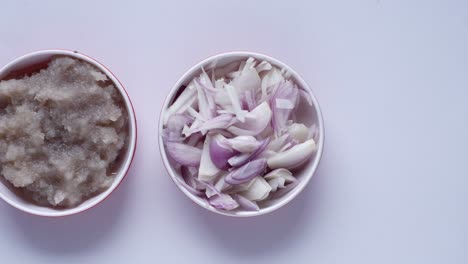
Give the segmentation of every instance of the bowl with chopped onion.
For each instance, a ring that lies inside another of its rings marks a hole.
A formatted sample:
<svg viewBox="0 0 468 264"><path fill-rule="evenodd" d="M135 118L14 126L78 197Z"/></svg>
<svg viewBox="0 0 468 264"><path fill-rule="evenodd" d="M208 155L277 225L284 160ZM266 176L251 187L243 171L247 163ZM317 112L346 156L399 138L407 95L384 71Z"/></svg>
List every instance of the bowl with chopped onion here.
<svg viewBox="0 0 468 264"><path fill-rule="evenodd" d="M290 67L276 59L262 54L251 52L227 52L210 57L200 62L187 71L176 83L165 100L159 122L159 137L160 149L163 161L169 174L179 189L194 202L206 209L224 215L238 217L247 217L265 214L276 210L294 199L305 187L317 169L323 151L324 133L323 120L318 102L311 89L301 77Z"/></svg>

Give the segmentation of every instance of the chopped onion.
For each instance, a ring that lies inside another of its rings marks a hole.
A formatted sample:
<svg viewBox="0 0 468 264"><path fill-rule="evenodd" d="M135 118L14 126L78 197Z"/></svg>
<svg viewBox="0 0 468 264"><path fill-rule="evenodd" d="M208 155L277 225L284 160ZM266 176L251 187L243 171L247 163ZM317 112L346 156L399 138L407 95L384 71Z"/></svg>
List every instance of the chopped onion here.
<svg viewBox="0 0 468 264"><path fill-rule="evenodd" d="M249 189L246 190L240 193L243 196L248 199L252 201L260 201L266 199L272 189L270 185L265 180L263 177L255 177L253 182Z"/></svg>
<svg viewBox="0 0 468 264"><path fill-rule="evenodd" d="M268 71L272 69L272 65L266 61L262 61L259 65L256 66L256 69L258 73L260 73L264 71Z"/></svg>
<svg viewBox="0 0 468 264"><path fill-rule="evenodd" d="M250 136L238 136L227 140L231 147L236 150L242 153L246 153L251 152L258 148L261 143L254 138L256 137Z"/></svg>
<svg viewBox="0 0 468 264"><path fill-rule="evenodd" d="M202 121L206 121L206 119L198 112L194 109L192 109L194 108L190 106L188 107L187 108L187 113L192 116L192 117Z"/></svg>
<svg viewBox="0 0 468 264"><path fill-rule="evenodd" d="M246 190L250 188L253 183L255 179L253 179L247 182L235 185L228 185L231 187L227 189L226 193L231 194L233 194L241 192Z"/></svg>
<svg viewBox="0 0 468 264"><path fill-rule="evenodd" d="M266 159L259 159L252 161L239 168L233 170L227 175L225 179L226 183L232 184L234 185L244 183L249 181L255 177L256 176L261 175L264 173L267 163L266 164Z"/></svg>
<svg viewBox="0 0 468 264"><path fill-rule="evenodd" d="M215 98L215 103L220 106L225 110L232 110L229 112L233 112L232 109L232 105L231 100L225 88L224 87L226 85L223 80L223 86L222 88L218 89L217 93L215 95L214 100Z"/></svg>
<svg viewBox="0 0 468 264"><path fill-rule="evenodd" d="M220 169L216 167L212 160L211 161L210 149L210 145L212 138L213 137L209 134L208 133L205 140L203 145L203 149L201 157L200 165L199 169L198 180L208 182L212 180L217 176L220 171Z"/></svg>
<svg viewBox="0 0 468 264"><path fill-rule="evenodd" d="M270 198L272 199L276 199L281 197L288 193L289 192L296 187L299 183L299 181L295 181L287 185L283 188L278 190L272 194Z"/></svg>
<svg viewBox="0 0 468 264"><path fill-rule="evenodd" d="M252 91L248 90L244 92L244 96L245 102L246 105L248 110L251 111L255 108L257 104L256 103L255 95Z"/></svg>
<svg viewBox="0 0 468 264"><path fill-rule="evenodd" d="M226 194L218 194L214 196L213 195L210 199L209 197L209 203L214 207L218 209L231 210L235 209L240 206L239 205L230 195Z"/></svg>
<svg viewBox="0 0 468 264"><path fill-rule="evenodd" d="M181 172L183 180L190 186L194 188L199 191L202 191L206 189L206 184L203 183L197 180L198 170L197 168L193 167L182 166L181 168Z"/></svg>
<svg viewBox="0 0 468 264"><path fill-rule="evenodd" d="M188 190L188 191L197 196L203 196L203 192L200 191L195 189L193 186L191 186L184 181L183 179L177 178L177 181Z"/></svg>
<svg viewBox="0 0 468 264"><path fill-rule="evenodd" d="M316 149L315 140L311 139L303 143L297 145L286 151L278 153L268 159L268 167L272 169L281 168L292 169L296 168L301 165L306 161L312 156Z"/></svg>
<svg viewBox="0 0 468 264"><path fill-rule="evenodd" d="M255 64L254 60L247 60L239 75L230 82L230 85L235 86L239 93L242 93L247 90L256 90L261 84L261 80L255 68Z"/></svg>
<svg viewBox="0 0 468 264"><path fill-rule="evenodd" d="M276 192L277 190L285 187L285 183L289 183L297 181L297 179L293 177L291 172L290 171L283 168L279 169L277 169L270 172L264 176L264 179L268 181L269 184L272 188L272 192Z"/></svg>
<svg viewBox="0 0 468 264"><path fill-rule="evenodd" d="M259 201L279 198L295 188L299 183L290 170L296 169L312 157L316 150L315 141L319 139L319 130L316 122L309 127L297 121L299 107L313 106L313 102L310 94L295 84L291 79L291 73L265 61L259 61L253 58L242 61L235 61L221 68L214 63L202 69L181 92L163 114L163 142L169 157L174 164L173 168L182 174L177 180L183 188L202 199L206 199L210 205L219 210L237 210L256 211L270 203L255 203Z"/></svg>
<svg viewBox="0 0 468 264"><path fill-rule="evenodd" d="M290 110L294 108L295 106L290 100L278 98L276 100L276 107L279 109L286 109Z"/></svg>
<svg viewBox="0 0 468 264"><path fill-rule="evenodd" d="M311 138L310 134L311 128L306 127L304 124L296 123L292 123L294 124L289 125L287 129L288 134L294 139L298 141L296 142L302 143Z"/></svg>
<svg viewBox="0 0 468 264"><path fill-rule="evenodd" d="M237 194L234 194L233 198L237 201L240 206L245 209L251 211L256 211L260 210L260 209L256 202L250 200L241 195Z"/></svg>
<svg viewBox="0 0 468 264"><path fill-rule="evenodd" d="M276 192L277 189L284 188L285 184L285 179L280 177L279 178L275 178L268 181L268 183L272 189L272 192Z"/></svg>
<svg viewBox="0 0 468 264"><path fill-rule="evenodd" d="M237 123L227 129L227 130L235 135L256 135L261 133L268 125L271 119L272 113L268 103L264 102L259 105L245 116L245 122L241 123Z"/></svg>
<svg viewBox="0 0 468 264"><path fill-rule="evenodd" d="M193 122L193 118L186 114L174 114L169 117L168 122L166 127L163 131L163 136L164 140L172 142L180 142L184 140L186 138L182 136L182 133L184 126Z"/></svg>
<svg viewBox="0 0 468 264"><path fill-rule="evenodd" d="M167 129L163 129L163 137L164 141L173 142L180 142L184 141L185 137L181 136L180 132L174 131L171 130L166 128Z"/></svg>
<svg viewBox="0 0 468 264"><path fill-rule="evenodd" d="M276 92L271 99L270 102L273 113L272 118L272 123L274 131L277 135L281 135L286 127L287 122L289 119L298 97L298 88L290 81L285 81L277 84ZM286 106L292 106L291 108L285 107ZM284 103L285 101L289 101L289 103ZM277 104L280 103L280 105Z"/></svg>
<svg viewBox="0 0 468 264"><path fill-rule="evenodd" d="M180 143L174 142L166 142L166 148L168 152L169 155L176 161L182 165L187 166L196 167L200 165L201 156L202 152L199 148L194 147Z"/></svg>
<svg viewBox="0 0 468 264"><path fill-rule="evenodd" d="M238 94L236 88L230 85L225 85L225 88L230 99L235 113L237 118L242 122L245 122L245 117L247 113L247 111L243 110L240 103Z"/></svg>
<svg viewBox="0 0 468 264"><path fill-rule="evenodd" d="M174 114L169 117L167 125L167 129L177 131L181 131L184 126L184 125L192 123L194 119L188 115L186 114Z"/></svg>
<svg viewBox="0 0 468 264"><path fill-rule="evenodd" d="M239 167L254 159L258 156L265 150L268 145L270 141L270 138L266 138L268 139L263 140L254 151L249 154L244 154L230 158L228 161L231 166L235 167Z"/></svg>
<svg viewBox="0 0 468 264"><path fill-rule="evenodd" d="M283 168L277 169L276 169L264 175L264 179L269 180L277 178L284 178L286 182L291 182L296 181L296 179L289 170Z"/></svg>
<svg viewBox="0 0 468 264"><path fill-rule="evenodd" d="M197 96L199 105L199 111L201 115L205 120L210 119L213 117L213 111L216 110L211 108L208 102L209 101L205 92L198 83L199 82L194 82L196 87L197 92Z"/></svg>
<svg viewBox="0 0 468 264"><path fill-rule="evenodd" d="M200 119L195 119L195 121L191 124L190 128L188 125L185 125L181 133L187 137L189 137L197 128L201 126L202 122ZM201 134L205 134L207 133L203 133Z"/></svg>
<svg viewBox="0 0 468 264"><path fill-rule="evenodd" d="M223 172L222 176L221 174L220 176L213 187L214 188L206 188L206 196L209 198L214 195L218 193L219 193L231 190L233 186L225 182L225 177L227 174L227 172Z"/></svg>
<svg viewBox="0 0 468 264"><path fill-rule="evenodd" d="M261 83L261 87L262 97L261 96L262 101L267 99L273 92L273 88L279 83L285 80L280 71L280 70L275 67L269 71L263 78Z"/></svg>
<svg viewBox="0 0 468 264"><path fill-rule="evenodd" d="M201 125L197 128L192 130L191 133L193 133L206 130L219 129L224 129L228 127L231 123L233 119L233 116L229 114L223 114L208 120Z"/></svg>
<svg viewBox="0 0 468 264"><path fill-rule="evenodd" d="M314 139L316 142L318 139L319 132L317 124L313 124L310 128L310 132L309 133L308 138Z"/></svg>
<svg viewBox="0 0 468 264"><path fill-rule="evenodd" d="M220 67L215 68L216 65L212 65L213 70L215 74L214 74L216 79L223 79L231 72L238 71L239 67L241 63L240 61L235 61Z"/></svg>
<svg viewBox="0 0 468 264"><path fill-rule="evenodd" d="M276 152L279 152L284 146L292 141L292 137L288 134L285 134L275 139L269 144L268 149L269 150Z"/></svg>
<svg viewBox="0 0 468 264"><path fill-rule="evenodd" d="M217 188L210 183L208 182L205 183L206 187L206 193L210 192L209 191L213 193L213 195L209 196L207 195L208 199L209 198L214 195L220 195L222 194L221 191L217 190Z"/></svg>
<svg viewBox="0 0 468 264"><path fill-rule="evenodd" d="M193 133L195 134L191 134L187 139L187 145L194 146L196 146L201 140L203 136L201 133Z"/></svg>
<svg viewBox="0 0 468 264"><path fill-rule="evenodd" d="M216 167L223 170L227 170L230 167L228 161L231 157L235 155L237 153L230 147L229 143L225 137L219 134L217 134L211 139L210 148L210 156L213 163Z"/></svg>
<svg viewBox="0 0 468 264"><path fill-rule="evenodd" d="M196 98L195 95L197 91L196 90L193 85L190 85L183 90L183 91L175 101L164 113L164 124L167 124L169 118L172 114L179 113L181 109L191 106L195 102Z"/></svg>

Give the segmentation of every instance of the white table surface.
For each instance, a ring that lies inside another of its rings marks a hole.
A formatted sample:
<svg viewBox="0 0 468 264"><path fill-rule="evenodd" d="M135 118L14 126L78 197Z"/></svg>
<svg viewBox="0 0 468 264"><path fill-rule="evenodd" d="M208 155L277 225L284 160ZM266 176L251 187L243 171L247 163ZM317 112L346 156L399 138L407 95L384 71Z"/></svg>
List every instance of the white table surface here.
<svg viewBox="0 0 468 264"><path fill-rule="evenodd" d="M126 86L136 108L139 140L136 156L129 175L115 193L101 205L83 214L60 219L49 219L30 216L0 202L0 263L209 263L425 263L468 264L468 2L451 0L271 1L74 1L3 1L0 5L0 65L31 51L50 48L73 49L92 56L107 65ZM177 190L163 167L157 145L156 134L159 112L165 95L184 71L203 58L220 52L233 50L252 50L272 55L296 69L313 88L322 106L326 128L325 152L320 167L307 189L296 200L273 214L251 219L233 219L216 215L196 206Z"/></svg>

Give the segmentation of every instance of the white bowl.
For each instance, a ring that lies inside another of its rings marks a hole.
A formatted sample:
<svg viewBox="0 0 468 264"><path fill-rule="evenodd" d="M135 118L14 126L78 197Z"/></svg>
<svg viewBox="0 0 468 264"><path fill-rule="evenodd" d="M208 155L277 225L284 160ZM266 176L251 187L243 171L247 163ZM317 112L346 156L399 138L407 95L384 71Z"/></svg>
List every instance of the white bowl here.
<svg viewBox="0 0 468 264"><path fill-rule="evenodd" d="M103 65L95 60L87 56L74 51L60 50L43 50L25 55L9 63L0 70L0 80L13 72L18 71L30 70L36 68L46 66L45 63L54 56L67 56L82 60L95 66L108 76L123 97L129 118L129 139L124 158L113 183L107 190L85 201L76 207L67 209L56 209L49 207L38 206L21 198L8 188L4 183L0 182L0 197L9 204L18 209L34 215L53 217L67 216L82 212L93 207L101 202L113 192L119 185L127 173L129 169L135 152L136 146L137 131L135 113L129 97L123 86L118 79L114 76L112 72Z"/></svg>
<svg viewBox="0 0 468 264"><path fill-rule="evenodd" d="M282 62L268 56L258 53L241 51L243 52L229 52L216 55L208 58L198 63L186 72L176 83L167 96L163 105L159 122L159 144L163 162L172 179L179 189L194 202L207 210L223 215L237 217L246 217L262 215L276 210L283 206L292 200L304 189L316 170L322 155L324 140L324 126L321 111L316 98L311 89L301 77L293 69ZM212 206L205 200L193 194L189 191L176 179L182 177L174 168L167 156L162 136L163 126L163 114L173 101L181 86L186 86L193 78L201 73L201 68L209 69L213 67L221 67L233 62L238 61L245 60L250 57L252 57L260 61L265 60L281 69L285 69L291 73L291 77L299 87L301 87L309 93L313 103L313 107L305 106L304 102L300 103L301 110L297 112L299 121L309 126L315 123L318 127L317 150L315 155L298 171L294 174L299 181L299 185L282 197L271 201L264 207L257 211L229 211L217 209Z"/></svg>

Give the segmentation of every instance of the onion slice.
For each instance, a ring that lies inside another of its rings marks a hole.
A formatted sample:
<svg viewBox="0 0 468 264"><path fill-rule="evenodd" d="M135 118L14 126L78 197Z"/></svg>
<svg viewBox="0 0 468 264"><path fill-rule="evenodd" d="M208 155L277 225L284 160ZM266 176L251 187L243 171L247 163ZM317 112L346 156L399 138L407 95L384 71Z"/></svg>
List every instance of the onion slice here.
<svg viewBox="0 0 468 264"><path fill-rule="evenodd" d="M268 159L268 167L272 169L280 168L293 169L301 165L311 157L316 150L315 140L311 139L303 143L297 145L283 152L278 153Z"/></svg>
<svg viewBox="0 0 468 264"><path fill-rule="evenodd" d="M263 78L261 84L261 89L262 93L261 100L263 101L265 100L274 92L273 89L277 84L285 80L280 71L280 70L275 67L273 67Z"/></svg>
<svg viewBox="0 0 468 264"><path fill-rule="evenodd" d="M212 137L210 144L210 156L213 163L216 167L223 170L227 170L230 167L228 161L231 157L235 155L237 153L230 147L229 143L225 137L219 134L216 134L216 135Z"/></svg>
<svg viewBox="0 0 468 264"><path fill-rule="evenodd" d="M309 128L303 124L297 123L293 123L287 127L287 131L290 136L295 140L300 143L302 143L311 138L310 135L311 128Z"/></svg>
<svg viewBox="0 0 468 264"><path fill-rule="evenodd" d="M201 125L197 128L192 130L191 133L194 133L206 130L219 129L224 129L228 127L231 123L234 117L230 114L223 114L208 120Z"/></svg>
<svg viewBox="0 0 468 264"><path fill-rule="evenodd" d="M276 192L278 188L279 189L284 188L286 183L289 183L297 181L297 180L292 174L289 170L282 168L281 169L277 169L270 172L264 176L264 179L268 181L269 184L272 188L272 192Z"/></svg>
<svg viewBox="0 0 468 264"><path fill-rule="evenodd" d="M272 65L266 61L263 61L260 63L255 67L258 73L260 73L264 71L270 71L272 69Z"/></svg>
<svg viewBox="0 0 468 264"><path fill-rule="evenodd" d="M260 144L252 153L235 156L229 159L228 161L230 165L234 167L238 167L243 166L243 165L259 156L266 148L270 142L270 138L266 138L268 139L263 140Z"/></svg>
<svg viewBox="0 0 468 264"><path fill-rule="evenodd" d="M250 136L239 136L229 139L227 139L228 143L230 144L232 148L242 153L246 153L251 152L257 149L261 143L254 138L256 137Z"/></svg>
<svg viewBox="0 0 468 264"><path fill-rule="evenodd" d="M196 196L201 196L199 197L203 196L203 192L202 192L198 190L186 183L183 179L177 178L177 181L186 189L191 193Z"/></svg>
<svg viewBox="0 0 468 264"><path fill-rule="evenodd" d="M186 114L174 114L169 117L166 128L164 128L163 133L163 137L165 141L180 142L182 141L186 138L182 136L182 131L185 125L189 124L193 122L193 118Z"/></svg>
<svg viewBox="0 0 468 264"><path fill-rule="evenodd" d="M280 189L272 194L270 197L271 199L275 199L279 198L283 196L289 192L297 186L299 185L299 181L295 181L285 186L284 188Z"/></svg>
<svg viewBox="0 0 468 264"><path fill-rule="evenodd" d="M235 135L241 136L251 135L251 136L260 134L268 125L270 121L272 116L272 112L267 102L263 102L263 103L259 105L254 109L246 115L244 123L237 123L227 129L227 130Z"/></svg>
<svg viewBox="0 0 468 264"><path fill-rule="evenodd" d="M240 193L243 196L248 199L252 201L258 201L263 200L267 198L272 189L270 185L262 178L264 177L255 177L253 182L251 186L247 190Z"/></svg>
<svg viewBox="0 0 468 264"><path fill-rule="evenodd" d="M164 121L165 126L166 125L169 119L169 118L172 114L179 113L181 110L190 106L196 101L196 96L197 91L194 86L192 82L188 87L186 87L178 97L164 113L163 119Z"/></svg>
<svg viewBox="0 0 468 264"><path fill-rule="evenodd" d="M174 142L166 142L166 148L168 152L169 155L177 162L185 166L196 167L200 165L201 156L202 152L199 148L194 147L180 143Z"/></svg>
<svg viewBox="0 0 468 264"><path fill-rule="evenodd" d="M249 181L255 177L259 175L262 175L265 170L267 163L266 164L266 159L259 159L252 161L239 168L233 170L227 175L225 179L226 183L228 183L234 185L241 184Z"/></svg>
<svg viewBox="0 0 468 264"><path fill-rule="evenodd" d="M255 94L252 91L248 90L244 92L244 95L245 103L249 111L251 111L256 107L257 103L255 98Z"/></svg>
<svg viewBox="0 0 468 264"><path fill-rule="evenodd" d="M259 211L260 209L256 202L254 202L250 200L239 194L234 194L233 197L238 203L241 207L247 210L252 211Z"/></svg>
<svg viewBox="0 0 468 264"><path fill-rule="evenodd" d="M230 196L231 195L219 193L221 194L218 194L209 198L209 203L214 207L218 209L228 210L232 210L237 208L240 205Z"/></svg>
<svg viewBox="0 0 468 264"><path fill-rule="evenodd" d="M183 180L190 186L197 190L197 191L201 191L205 189L207 185L197 180L198 170L197 168L193 167L182 166L180 170L182 175Z"/></svg>
<svg viewBox="0 0 468 264"><path fill-rule="evenodd" d="M241 71L237 77L232 80L230 84L236 88L240 94L241 94L248 90L254 91L259 87L261 86L261 80L255 68L255 61L253 58L249 58L245 63L246 64L242 67Z"/></svg>
<svg viewBox="0 0 468 264"><path fill-rule="evenodd" d="M203 146L203 150L201 156L200 165L199 169L198 180L208 182L213 180L217 176L220 171L221 170L217 167L215 165L211 159L210 150L210 146L212 139L212 135L208 134L204 142Z"/></svg>
<svg viewBox="0 0 468 264"><path fill-rule="evenodd" d="M272 119L272 125L276 135L281 135L286 127L287 121L289 120L292 110L296 104L298 97L298 89L293 82L288 80L277 84L277 88L275 93L270 101L271 108L273 112Z"/></svg>
<svg viewBox="0 0 468 264"><path fill-rule="evenodd" d="M237 118L242 122L245 122L245 117L247 113L247 111L243 110L240 102L238 93L235 87L231 85L225 85L225 89L231 101L232 106Z"/></svg>
<svg viewBox="0 0 468 264"><path fill-rule="evenodd" d="M216 194L229 190L232 186L226 183L225 180L224 180L227 173L223 173L217 180L213 187L214 188L206 188L206 196L209 198ZM209 186L211 186L211 184L206 185Z"/></svg>

